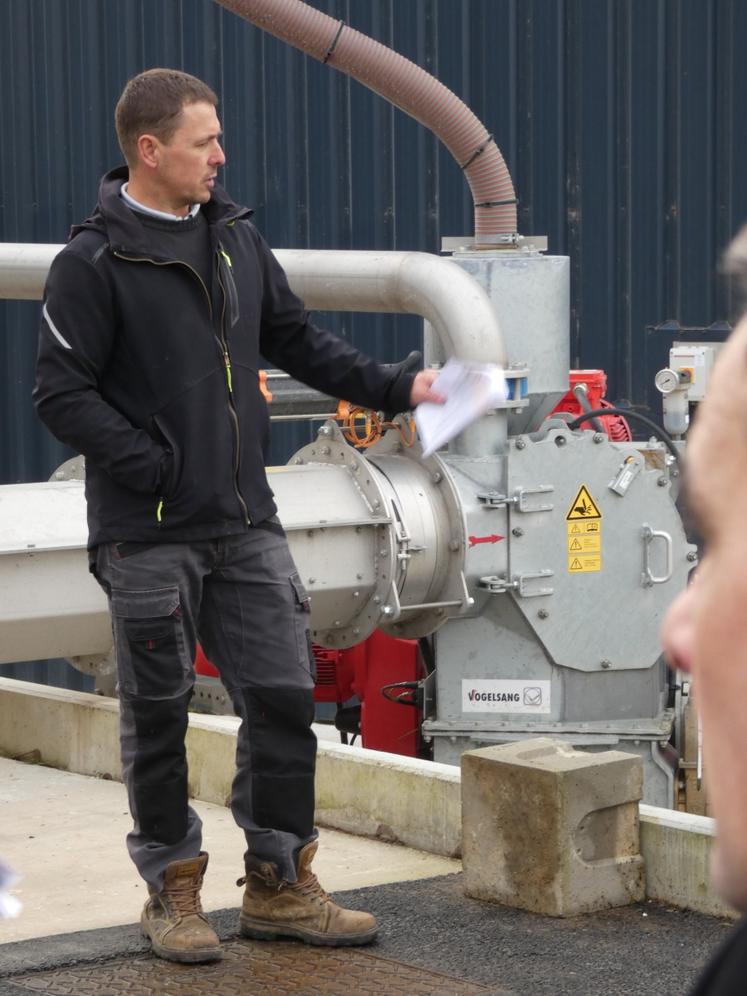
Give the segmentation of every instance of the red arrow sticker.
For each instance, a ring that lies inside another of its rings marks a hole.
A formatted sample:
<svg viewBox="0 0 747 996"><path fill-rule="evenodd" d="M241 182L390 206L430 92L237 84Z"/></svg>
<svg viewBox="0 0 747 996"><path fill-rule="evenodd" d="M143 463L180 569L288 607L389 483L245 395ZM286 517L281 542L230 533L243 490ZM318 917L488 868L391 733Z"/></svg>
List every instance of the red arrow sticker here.
<svg viewBox="0 0 747 996"><path fill-rule="evenodd" d="M491 534L491 535L479 537L473 536L468 536L470 548L480 543L489 543L494 544L504 539L504 537L496 534Z"/></svg>

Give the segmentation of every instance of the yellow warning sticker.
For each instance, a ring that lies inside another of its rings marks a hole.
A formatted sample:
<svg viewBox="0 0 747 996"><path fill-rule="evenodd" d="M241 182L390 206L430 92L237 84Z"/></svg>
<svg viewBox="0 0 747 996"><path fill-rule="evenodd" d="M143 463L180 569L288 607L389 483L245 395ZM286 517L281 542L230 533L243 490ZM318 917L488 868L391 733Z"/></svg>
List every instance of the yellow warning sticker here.
<svg viewBox="0 0 747 996"><path fill-rule="evenodd" d="M571 535L569 532L568 541L568 552L576 554L601 553L601 533L597 533L582 535Z"/></svg>
<svg viewBox="0 0 747 996"><path fill-rule="evenodd" d="M601 552L597 554L592 555L582 554L575 556L569 554L568 559L568 571L572 573L582 573L597 572L601 571Z"/></svg>
<svg viewBox="0 0 747 996"><path fill-rule="evenodd" d="M569 573L581 574L602 571L602 516L587 488L583 486L579 491L567 515L567 568Z"/></svg>
<svg viewBox="0 0 747 996"><path fill-rule="evenodd" d="M578 521L569 522L568 527L568 535L599 534L601 530L601 523L597 520L580 522Z"/></svg>
<svg viewBox="0 0 747 996"><path fill-rule="evenodd" d="M601 520L602 514L585 486L582 485L568 512L566 518L568 521L577 520Z"/></svg>

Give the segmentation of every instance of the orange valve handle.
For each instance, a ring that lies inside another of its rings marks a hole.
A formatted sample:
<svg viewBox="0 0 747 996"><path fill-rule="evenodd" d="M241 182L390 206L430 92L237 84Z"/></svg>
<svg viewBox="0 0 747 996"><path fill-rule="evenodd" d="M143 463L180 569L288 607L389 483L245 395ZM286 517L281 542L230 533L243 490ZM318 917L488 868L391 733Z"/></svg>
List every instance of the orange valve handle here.
<svg viewBox="0 0 747 996"><path fill-rule="evenodd" d="M272 393L267 386L267 370L259 370L259 383L261 392L267 404L271 403L273 399Z"/></svg>

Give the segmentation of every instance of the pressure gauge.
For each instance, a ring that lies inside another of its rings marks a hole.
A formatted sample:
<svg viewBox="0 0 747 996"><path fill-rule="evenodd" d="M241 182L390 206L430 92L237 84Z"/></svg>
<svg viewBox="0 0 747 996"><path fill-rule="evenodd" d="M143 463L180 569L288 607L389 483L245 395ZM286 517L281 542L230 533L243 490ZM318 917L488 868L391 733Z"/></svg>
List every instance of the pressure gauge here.
<svg viewBox="0 0 747 996"><path fill-rule="evenodd" d="M663 395L667 395L675 391L680 385L680 379L677 372L669 368L664 368L655 374L655 386Z"/></svg>

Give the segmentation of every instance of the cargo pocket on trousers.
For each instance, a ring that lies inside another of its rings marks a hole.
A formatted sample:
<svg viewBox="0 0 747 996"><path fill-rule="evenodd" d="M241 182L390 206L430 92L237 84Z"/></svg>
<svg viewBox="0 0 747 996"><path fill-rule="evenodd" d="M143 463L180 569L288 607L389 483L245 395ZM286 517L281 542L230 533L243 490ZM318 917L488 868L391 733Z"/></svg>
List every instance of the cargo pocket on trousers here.
<svg viewBox="0 0 747 996"><path fill-rule="evenodd" d="M298 660L302 667L310 673L312 678L316 680L316 671L311 639L310 626L310 599L298 572L293 572L289 579L293 591L295 615L294 621L295 625Z"/></svg>
<svg viewBox="0 0 747 996"><path fill-rule="evenodd" d="M166 699L182 694L189 684L191 668L187 660L181 622L179 590L175 587L140 591L114 590L111 596L119 674L120 690L126 694L148 699Z"/></svg>

